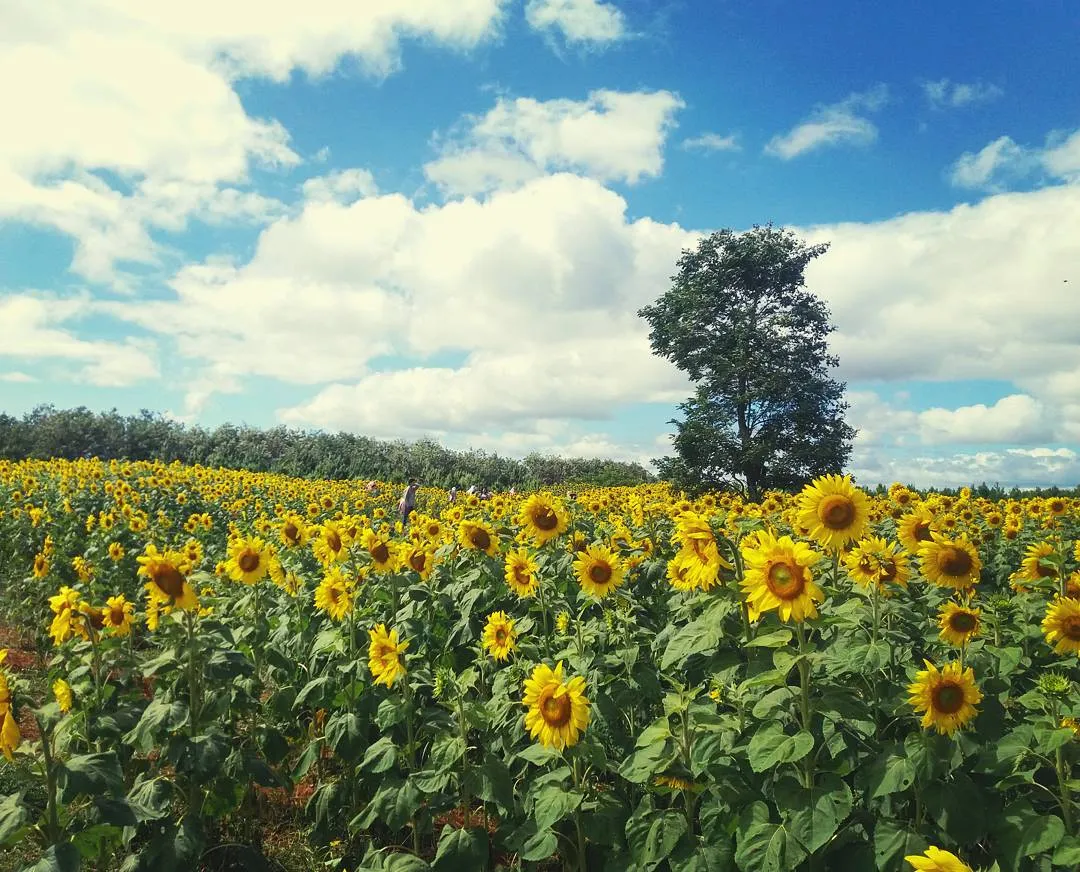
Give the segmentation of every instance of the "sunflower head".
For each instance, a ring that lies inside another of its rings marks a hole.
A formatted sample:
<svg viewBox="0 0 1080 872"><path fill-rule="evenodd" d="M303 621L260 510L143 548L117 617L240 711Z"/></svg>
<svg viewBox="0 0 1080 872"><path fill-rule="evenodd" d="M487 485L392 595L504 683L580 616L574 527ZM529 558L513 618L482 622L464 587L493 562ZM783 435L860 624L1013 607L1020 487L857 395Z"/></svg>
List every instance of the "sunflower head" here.
<svg viewBox="0 0 1080 872"><path fill-rule="evenodd" d="M797 543L788 536L777 538L770 532L760 530L756 536L745 539L741 545L745 568L741 588L750 611L756 615L772 610L777 611L781 620L800 622L818 615L816 604L824 601L824 594L814 582L811 567L820 560L821 554L804 543Z"/></svg>
<svg viewBox="0 0 1080 872"><path fill-rule="evenodd" d="M583 591L589 596L600 599L609 594L623 584L625 577L625 568L620 558L608 547L601 545L590 545L574 560L574 569Z"/></svg>
<svg viewBox="0 0 1080 872"><path fill-rule="evenodd" d="M799 496L798 509L798 521L818 544L830 550L838 550L863 535L868 527L870 506L867 496L853 484L849 476L827 475L816 479L808 485Z"/></svg>
<svg viewBox="0 0 1080 872"><path fill-rule="evenodd" d="M483 633L483 648L497 661L506 660L515 649L517 635L514 621L508 618L504 612L498 611L488 616Z"/></svg>
<svg viewBox="0 0 1080 872"><path fill-rule="evenodd" d="M958 662L949 662L940 671L928 661L924 661L927 670L918 672L915 680L908 688L909 702L916 711L922 713L922 727L935 728L938 733L951 735L974 718L977 713L975 706L983 698L975 682L973 669L969 668L962 670Z"/></svg>
<svg viewBox="0 0 1080 872"><path fill-rule="evenodd" d="M973 638L979 634L981 625L981 610L959 605L951 600L939 611L939 622L940 632L939 636L942 640L958 647L963 647Z"/></svg>
<svg viewBox="0 0 1080 872"><path fill-rule="evenodd" d="M1067 597L1057 597L1048 607L1041 626L1047 643L1059 654L1080 654L1080 600Z"/></svg>
<svg viewBox="0 0 1080 872"><path fill-rule="evenodd" d="M525 725L533 739L545 746L561 750L577 743L582 732L587 728L590 718L589 702L585 695L585 680L579 676L566 681L563 672L563 665L561 660L553 670L545 664L538 665L524 684L523 704L528 710L525 716Z"/></svg>
<svg viewBox="0 0 1080 872"><path fill-rule="evenodd" d="M565 532L569 525L569 514L562 502L550 494L539 493L532 495L524 501L518 515L518 522L537 545L542 545Z"/></svg>

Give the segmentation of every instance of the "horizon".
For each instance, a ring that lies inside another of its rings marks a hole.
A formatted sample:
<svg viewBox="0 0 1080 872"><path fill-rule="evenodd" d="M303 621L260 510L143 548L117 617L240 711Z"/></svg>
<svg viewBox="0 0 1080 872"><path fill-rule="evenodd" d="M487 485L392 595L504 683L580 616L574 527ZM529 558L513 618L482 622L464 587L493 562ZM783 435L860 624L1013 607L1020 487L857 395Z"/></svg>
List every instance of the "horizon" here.
<svg viewBox="0 0 1080 872"><path fill-rule="evenodd" d="M334 0L270 11L246 0L225 15L209 2L153 9L132 0L88 0L85 16L68 16L28 2L1 12L0 74L33 86L0 94L10 133L0 147L0 409L18 417L41 404L134 414L143 408L201 427L278 425L522 456L532 453L643 463L665 454L677 404L691 393L683 374L649 352L647 326L635 313L668 289L679 253L712 230L775 222L831 249L807 269L807 285L829 305L856 443L848 469L864 487L896 481L948 489L980 481L1071 489L1080 481L1080 331L1080 98L1071 84L1080 8L1062 2L987 10L974 2L874 8L844 0L821 11L770 0L764 4L572 0L412 0L372 11Z"/></svg>

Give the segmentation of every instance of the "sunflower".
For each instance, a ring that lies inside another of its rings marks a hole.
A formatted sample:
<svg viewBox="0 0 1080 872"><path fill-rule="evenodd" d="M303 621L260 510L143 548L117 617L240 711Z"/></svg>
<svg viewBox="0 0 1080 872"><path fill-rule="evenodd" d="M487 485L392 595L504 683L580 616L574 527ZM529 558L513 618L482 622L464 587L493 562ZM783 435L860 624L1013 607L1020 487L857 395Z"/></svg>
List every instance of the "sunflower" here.
<svg viewBox="0 0 1080 872"><path fill-rule="evenodd" d="M50 567L50 563L47 557L40 553L35 556L32 570L34 578L41 579L48 575Z"/></svg>
<svg viewBox="0 0 1080 872"><path fill-rule="evenodd" d="M339 621L351 610L353 599L353 585L344 577L339 569L335 567L329 570L315 590L314 595L314 604L316 608L326 613L331 619Z"/></svg>
<svg viewBox="0 0 1080 872"><path fill-rule="evenodd" d="M1041 625L1047 644L1053 646L1056 653L1061 654L1075 653L1080 655L1080 600L1058 596L1048 607Z"/></svg>
<svg viewBox="0 0 1080 872"><path fill-rule="evenodd" d="M980 633L980 621L981 610L958 605L954 602L950 601L940 609L939 614L940 639L958 647L963 647L973 638Z"/></svg>
<svg viewBox="0 0 1080 872"><path fill-rule="evenodd" d="M376 684L384 684L389 689L398 678L407 674L401 657L408 647L408 641L399 642L397 629L387 631L383 623L369 631L369 667Z"/></svg>
<svg viewBox="0 0 1080 872"><path fill-rule="evenodd" d="M549 493L532 494L522 505L518 515L518 522L527 532L538 546L542 546L567 530L569 525L569 514L562 502Z"/></svg>
<svg viewBox="0 0 1080 872"><path fill-rule="evenodd" d="M865 493L853 485L849 476L828 475L817 478L805 487L798 500L798 520L809 532L809 536L826 549L837 550L862 536L867 528L869 519L869 501Z"/></svg>
<svg viewBox="0 0 1080 872"><path fill-rule="evenodd" d="M1017 574L1019 578L1032 581L1055 578L1059 575L1054 559L1058 557L1054 546L1049 542L1031 543L1026 549L1025 556L1021 563L1021 567Z"/></svg>
<svg viewBox="0 0 1080 872"><path fill-rule="evenodd" d="M63 679L57 679L52 686L53 693L61 712L66 713L70 711L73 706L73 694L70 685Z"/></svg>
<svg viewBox="0 0 1080 872"><path fill-rule="evenodd" d="M897 525L897 537L906 549L916 555L923 544L932 540L932 533L939 531L939 525L932 511L924 505L920 505L900 519Z"/></svg>
<svg viewBox="0 0 1080 872"><path fill-rule="evenodd" d="M20 743L22 738L20 730L10 708L3 716L2 726L0 726L0 752L10 762L14 761L13 753Z"/></svg>
<svg viewBox="0 0 1080 872"><path fill-rule="evenodd" d="M963 590L971 587L979 581L982 565L977 549L965 535L951 539L935 532L931 534L932 540L923 544L919 551L920 565L923 576L929 581L939 586Z"/></svg>
<svg viewBox="0 0 1080 872"><path fill-rule="evenodd" d="M435 565L434 552L430 545L426 546L419 545L407 546L403 550L401 563L404 568L410 569L418 574L421 579L426 581L431 575Z"/></svg>
<svg viewBox="0 0 1080 872"><path fill-rule="evenodd" d="M982 696L975 682L973 669L969 668L962 670L958 662L949 663L940 671L928 661L924 661L927 670L918 672L915 680L908 688L909 702L917 712L923 712L922 723L923 728L933 727L941 734L951 734L975 717L977 713L974 705L981 701Z"/></svg>
<svg viewBox="0 0 1080 872"><path fill-rule="evenodd" d="M760 530L755 538L744 540L742 550L745 566L744 576L741 586L752 614L758 616L765 611L777 610L781 620L801 622L819 616L815 604L824 601L824 594L814 582L810 568L820 560L822 555L805 543L796 543L788 536L777 539L774 534Z"/></svg>
<svg viewBox="0 0 1080 872"><path fill-rule="evenodd" d="M910 576L909 557L897 543L891 543L881 537L870 537L860 541L851 551L844 555L843 560L849 574L856 582L865 587L875 585L882 590L890 583L906 588Z"/></svg>
<svg viewBox="0 0 1080 872"><path fill-rule="evenodd" d="M458 534L458 541L464 548L483 552L493 557L498 552L498 538L494 530L487 524L479 521L465 520L459 525Z"/></svg>
<svg viewBox="0 0 1080 872"><path fill-rule="evenodd" d="M684 592L693 591L697 586L697 581L694 572L694 559L692 555L684 551L679 551L667 564L666 574L669 582L674 589Z"/></svg>
<svg viewBox="0 0 1080 872"><path fill-rule="evenodd" d="M250 585L255 584L265 577L268 571L270 558L270 552L265 541L260 538L239 538L229 544L229 558L226 563L226 571L232 580Z"/></svg>
<svg viewBox="0 0 1080 872"><path fill-rule="evenodd" d="M504 576L508 587L518 596L524 598L535 595L538 585L538 565L527 549L522 547L508 552L506 556Z"/></svg>
<svg viewBox="0 0 1080 872"><path fill-rule="evenodd" d="M185 577L189 569L185 556L178 552L172 551L159 552L154 544L148 544L144 554L137 558L140 565L138 573L148 579L145 588L150 598L162 605L174 606L186 610L198 608L198 600L195 590Z"/></svg>
<svg viewBox="0 0 1080 872"><path fill-rule="evenodd" d="M589 702L584 693L585 679L579 676L564 682L563 664L560 660L554 671L545 664L538 665L524 684L523 705L528 708L525 718L525 725L532 738L539 741L541 745L561 750L574 745L588 725L590 718Z"/></svg>
<svg viewBox="0 0 1080 872"><path fill-rule="evenodd" d="M904 857L905 861L911 865L916 872L972 872L971 868L950 852L934 847L929 847L923 855L909 855Z"/></svg>
<svg viewBox="0 0 1080 872"><path fill-rule="evenodd" d="M125 556L125 551L121 543L114 541L109 544L108 549L108 555L113 562L118 562Z"/></svg>
<svg viewBox="0 0 1080 872"><path fill-rule="evenodd" d="M482 643L485 650L497 661L506 660L515 649L517 634L514 627L515 622L502 611L497 611L488 616L483 633Z"/></svg>
<svg viewBox="0 0 1080 872"><path fill-rule="evenodd" d="M309 532L305 520L299 515L295 513L289 513L283 520L279 532L279 536L283 545L288 548L300 547L306 544L309 536Z"/></svg>
<svg viewBox="0 0 1080 872"><path fill-rule="evenodd" d="M108 599L106 605L101 611L104 626L109 629L117 636L126 636L131 632L134 614L134 605L121 594Z"/></svg>
<svg viewBox="0 0 1080 872"><path fill-rule="evenodd" d="M339 562L347 558L349 542L345 533L334 521L328 520L318 527L318 535L312 540L312 548L316 556L323 565L328 565L334 562Z"/></svg>
<svg viewBox="0 0 1080 872"><path fill-rule="evenodd" d="M589 545L575 560L573 566L581 586L585 593L597 599L602 598L623 584L625 576L625 569L621 560L610 548L602 545Z"/></svg>
<svg viewBox="0 0 1080 872"><path fill-rule="evenodd" d="M443 531L442 526L438 520L434 518L425 518L420 526L425 537L431 542L438 542L442 536Z"/></svg>

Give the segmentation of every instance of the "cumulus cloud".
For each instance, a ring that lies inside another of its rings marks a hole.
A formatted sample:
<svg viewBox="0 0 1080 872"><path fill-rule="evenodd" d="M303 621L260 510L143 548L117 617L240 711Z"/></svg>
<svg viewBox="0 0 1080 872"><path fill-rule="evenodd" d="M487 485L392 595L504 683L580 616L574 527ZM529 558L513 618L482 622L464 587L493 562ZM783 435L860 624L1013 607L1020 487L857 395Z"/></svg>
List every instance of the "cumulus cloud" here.
<svg viewBox="0 0 1080 872"><path fill-rule="evenodd" d="M0 297L0 322L5 326L5 341L0 347L0 356L23 361L33 361L50 359L67 362L71 379L103 387L120 387L155 379L159 376L155 343L149 340L129 338L122 342L83 340L59 325L91 314L91 302L86 299L55 299L19 294ZM3 380L12 382L33 380L28 376L15 372Z"/></svg>
<svg viewBox="0 0 1080 872"><path fill-rule="evenodd" d="M886 85L878 85L864 92L853 93L838 103L818 106L807 119L785 134L779 134L773 137L765 147L765 153L787 160L808 152L831 146L846 145L865 146L874 142L879 134L876 125L862 114L876 112L889 100Z"/></svg>
<svg viewBox="0 0 1080 872"><path fill-rule="evenodd" d="M0 374L0 381L7 383L32 383L38 381L34 376L18 371L10 371Z"/></svg>
<svg viewBox="0 0 1080 872"><path fill-rule="evenodd" d="M938 109L960 108L992 101L1002 96L1004 92L999 86L978 81L970 83L951 82L947 77L936 81L925 82L923 86L924 94L931 108Z"/></svg>
<svg viewBox="0 0 1080 872"><path fill-rule="evenodd" d="M1055 434L1048 409L1039 401L1025 394L1014 394L1002 398L992 405L976 404L953 409L933 408L921 412L918 417L921 435L924 442L937 444L948 443L989 444L1037 444L1052 440Z"/></svg>
<svg viewBox="0 0 1080 872"><path fill-rule="evenodd" d="M528 0L525 11L527 22L533 29L544 32L558 31L568 43L608 43L619 39L625 35L626 26L623 14L614 4L592 0Z"/></svg>
<svg viewBox="0 0 1080 872"><path fill-rule="evenodd" d="M1008 136L999 137L977 152L964 152L950 168L950 180L957 187L998 191L1005 190L1022 181L1041 183L1049 181L1063 181L1074 182L1080 179L1080 128L1069 135L1058 132L1051 135L1043 147L1031 147L1018 144Z"/></svg>
<svg viewBox="0 0 1080 872"><path fill-rule="evenodd" d="M698 136L682 140L681 147L685 150L697 150L706 152L721 151L735 151L740 150L737 135L733 134L727 135L707 132Z"/></svg>
<svg viewBox="0 0 1080 872"><path fill-rule="evenodd" d="M387 76L399 66L401 39L413 36L459 48L471 47L496 32L506 0L420 0L408 3L356 3L349 0L316 0L302 5L194 0L180 4L145 3L140 0L86 0L75 9L19 0L5 11L0 47L0 80L33 83L33 87L2 89L0 101L5 133L0 139L0 216L52 228L74 237L78 251L71 268L94 281L108 281L117 262L155 263L162 255L152 231L184 229L189 218L267 220L281 209L252 193L220 190L246 186L252 167L290 167L300 162L283 127L277 121L249 117L234 86L238 78L261 77L284 81L294 69L316 76L331 71L344 57L354 58L374 76Z"/></svg>
<svg viewBox="0 0 1080 872"><path fill-rule="evenodd" d="M334 201L348 203L362 197L373 196L379 192L373 176L368 170L359 168L350 168L333 172L324 176L312 177L305 181L302 186L303 195L308 201L323 202Z"/></svg>
<svg viewBox="0 0 1080 872"><path fill-rule="evenodd" d="M921 487L958 487L982 483L1030 488L1055 486L1070 487L1080 484L1080 458L1074 450L1064 447L1043 447L1034 449L1011 449L938 455L890 456L866 450L854 452L850 471L862 485L870 485L897 481Z"/></svg>
<svg viewBox="0 0 1080 872"><path fill-rule="evenodd" d="M466 118L464 133L444 144L440 157L424 166L427 178L449 194L476 194L519 185L526 181L554 171L571 170L602 181L623 181L633 184L645 177L657 177L663 169L663 148L677 112L685 103L670 91L626 92L600 90L591 92L585 100L556 99L542 102L531 98L501 99L484 116Z"/></svg>

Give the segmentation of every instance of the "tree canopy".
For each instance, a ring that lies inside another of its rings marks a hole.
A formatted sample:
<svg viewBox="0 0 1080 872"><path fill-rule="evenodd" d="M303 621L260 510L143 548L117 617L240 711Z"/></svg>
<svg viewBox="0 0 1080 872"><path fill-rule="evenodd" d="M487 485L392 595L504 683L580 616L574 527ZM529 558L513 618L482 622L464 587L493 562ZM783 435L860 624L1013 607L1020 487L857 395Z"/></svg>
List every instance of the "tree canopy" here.
<svg viewBox="0 0 1080 872"><path fill-rule="evenodd" d="M755 500L769 488L798 488L817 475L840 471L848 460L855 431L844 422L843 385L829 375L838 360L828 352L827 337L833 330L825 304L805 288L804 274L807 263L826 252L827 244L809 246L792 231L769 224L740 234L726 228L702 239L695 250L683 250L670 289L638 314L649 322L652 350L685 371L695 386L695 394L679 406L684 418L676 421L675 456L657 461L661 476L691 490L740 486Z"/></svg>

